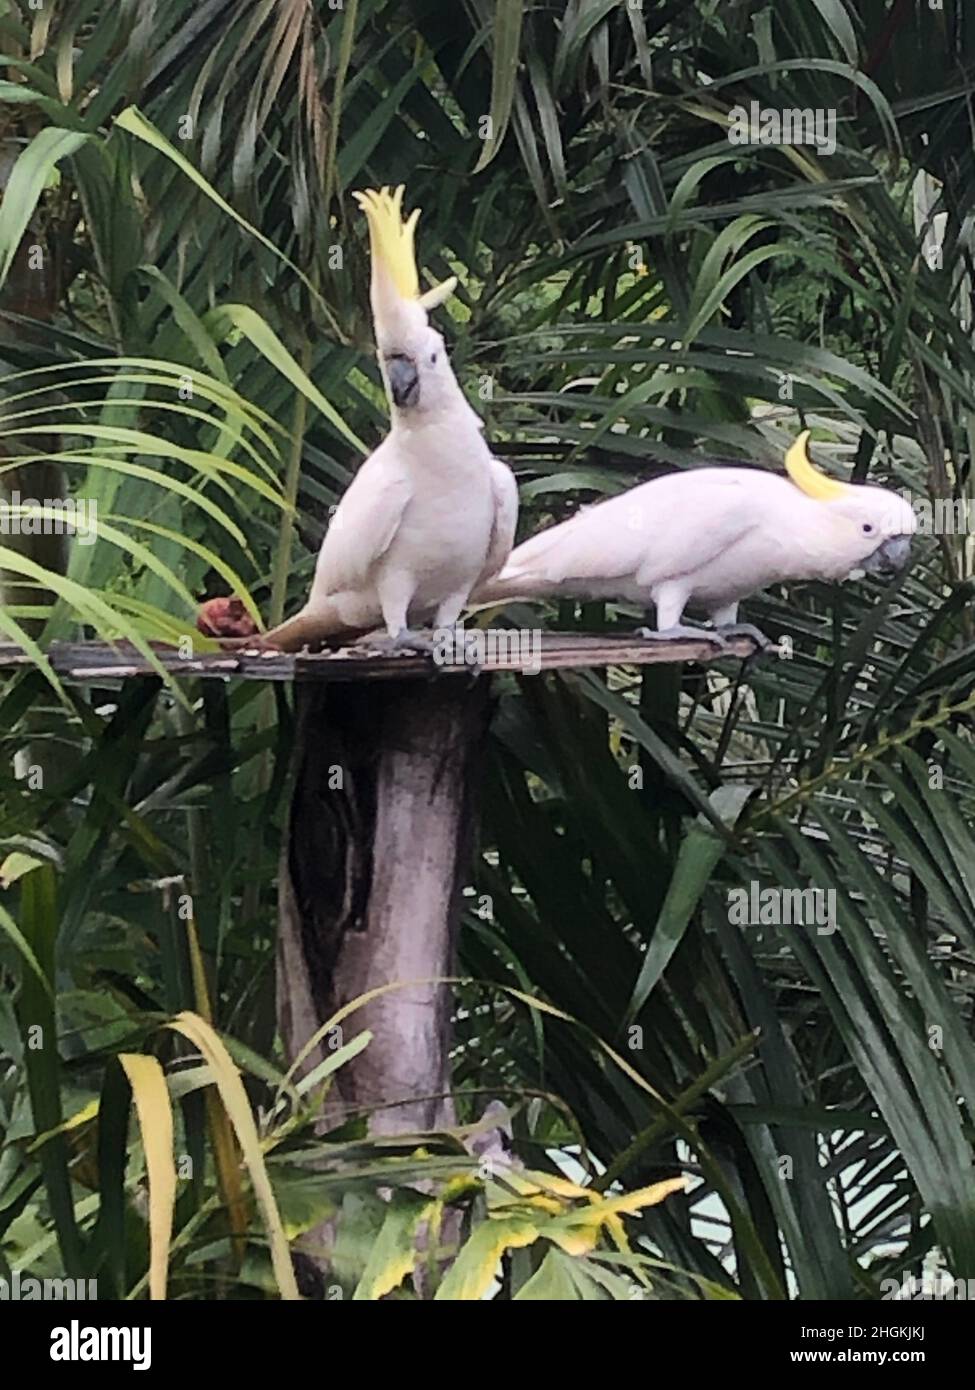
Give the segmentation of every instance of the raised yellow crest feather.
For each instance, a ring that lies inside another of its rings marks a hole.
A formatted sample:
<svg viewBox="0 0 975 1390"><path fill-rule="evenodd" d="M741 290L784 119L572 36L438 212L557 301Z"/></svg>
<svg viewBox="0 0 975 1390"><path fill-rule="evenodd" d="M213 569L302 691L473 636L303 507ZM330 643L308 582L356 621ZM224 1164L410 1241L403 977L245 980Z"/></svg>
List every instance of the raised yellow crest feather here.
<svg viewBox="0 0 975 1390"><path fill-rule="evenodd" d="M372 258L385 266L399 295L405 299L419 302L423 307L429 309L444 301L457 285L454 277L421 295L415 255L415 231L421 209L415 209L405 220L401 211L406 186L400 185L391 192L388 188L353 193L353 197L366 216L369 228Z"/></svg>
<svg viewBox="0 0 975 1390"><path fill-rule="evenodd" d="M785 466L788 474L793 483L806 495L816 500L827 501L843 496L849 489L849 484L841 483L818 470L810 460L807 446L812 431L804 430L786 453Z"/></svg>

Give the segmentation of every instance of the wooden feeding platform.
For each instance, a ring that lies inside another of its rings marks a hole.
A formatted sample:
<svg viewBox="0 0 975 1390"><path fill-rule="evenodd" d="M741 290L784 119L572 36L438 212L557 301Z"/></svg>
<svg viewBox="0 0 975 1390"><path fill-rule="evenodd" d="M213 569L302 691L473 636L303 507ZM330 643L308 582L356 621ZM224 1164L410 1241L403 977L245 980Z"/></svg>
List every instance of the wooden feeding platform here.
<svg viewBox="0 0 975 1390"><path fill-rule="evenodd" d="M187 657L170 644L151 643L154 655L164 670L175 676L209 679L237 679L295 683L344 682L444 678L501 672L537 673L535 660L527 662L516 652L487 655L477 664L437 665L431 656L407 654L384 655L357 644L320 652L287 653L255 649L195 651ZM630 635L544 633L540 633L538 647L533 649L538 672L618 665L649 665L715 661L729 657L744 659L756 654L756 646L748 636L730 639L726 651L716 652L710 643L691 639L662 643ZM158 674L150 662L129 643L53 642L45 652L55 673L67 681L84 682ZM34 662L14 643L0 643L0 669L32 666Z"/></svg>
<svg viewBox="0 0 975 1390"><path fill-rule="evenodd" d="M337 1009L373 990L373 997L342 1025L349 1036L368 1028L370 1044L337 1073L323 1123L336 1123L352 1110L368 1109L374 1133L437 1129L455 1120L449 1091L452 997L445 979L455 973L455 945L476 837L478 775L490 716L490 674L526 670L516 630L494 630L513 634L510 651L492 642L477 665L439 665L424 655L384 655L359 645L316 653L287 654L256 649L198 651L195 636L188 656L171 646L152 644L157 662L174 677L295 683L295 718L289 813L278 865L277 1021L288 1058L293 1059ZM631 635L532 633L530 672L743 659L757 654L748 637L733 638L724 652L693 638L664 644ZM54 642L45 655L64 682L110 682L158 675L158 670L130 644ZM30 668L32 661L13 643L0 643L0 669ZM330 1039L310 1050L301 1068L305 1073L327 1057Z"/></svg>

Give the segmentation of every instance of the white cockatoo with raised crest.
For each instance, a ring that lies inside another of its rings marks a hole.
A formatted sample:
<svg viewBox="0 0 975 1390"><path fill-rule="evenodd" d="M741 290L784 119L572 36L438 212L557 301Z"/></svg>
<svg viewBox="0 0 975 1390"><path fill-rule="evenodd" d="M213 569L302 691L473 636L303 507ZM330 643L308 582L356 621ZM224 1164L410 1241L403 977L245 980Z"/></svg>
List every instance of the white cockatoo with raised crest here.
<svg viewBox="0 0 975 1390"><path fill-rule="evenodd" d="M391 409L391 428L386 438L360 467L334 513L320 551L308 601L300 612L263 637L263 644L291 652L327 639L366 634L384 626L386 635L371 644L387 650L427 650L431 643L414 630L420 627L453 628L474 589L502 568L513 543L518 511L517 487L511 469L493 456L483 437L483 422L469 404L452 370L443 337L429 324L429 312L453 293L455 278L421 293L413 243L420 210L403 219L403 187L354 194L368 221L371 252L371 302L378 358Z"/></svg>
<svg viewBox="0 0 975 1390"><path fill-rule="evenodd" d="M809 431L804 431L786 453L786 477L759 469L728 466L696 468L656 478L587 508L566 521L537 533L515 549L501 572L481 585L473 600L482 607L506 600L566 597L628 601L656 609L656 627L642 634L660 640L702 638L721 648L728 636L747 635L764 647L768 639L755 628L737 621L740 600L772 584L790 580L838 581L862 571L888 576L905 567L917 519L906 498L882 487L839 482L815 468L808 455ZM711 631L682 624L686 607L703 611L713 622Z"/></svg>

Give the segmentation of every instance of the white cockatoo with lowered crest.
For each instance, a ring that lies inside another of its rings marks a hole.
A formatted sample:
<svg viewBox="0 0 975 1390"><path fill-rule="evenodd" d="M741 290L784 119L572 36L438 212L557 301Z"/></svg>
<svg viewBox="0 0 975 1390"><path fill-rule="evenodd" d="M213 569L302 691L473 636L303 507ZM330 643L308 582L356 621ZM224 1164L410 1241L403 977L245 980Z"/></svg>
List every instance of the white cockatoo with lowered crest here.
<svg viewBox="0 0 975 1390"><path fill-rule="evenodd" d="M889 576L907 565L916 518L908 502L895 492L876 486L842 483L820 472L809 460L807 430L791 446L785 459L788 477L752 468L706 467L662 476L587 508L570 519L537 534L516 548L500 573L483 584L472 598L482 607L505 600L568 597L629 601L656 608L656 628L642 634L660 640L698 638L722 647L729 636L746 635L765 647L769 640L753 626L737 623L739 601L775 582L794 580L838 581L862 571ZM701 609L714 622L709 631L681 624L687 607Z"/></svg>
<svg viewBox="0 0 975 1390"><path fill-rule="evenodd" d="M414 238L419 209L403 220L403 188L354 194L368 221L371 250L371 301L378 358L391 409L391 432L360 468L337 506L321 548L308 601L300 612L263 637L263 644L290 651L330 638L365 634L385 626L386 635L370 644L391 651L427 650L431 643L412 629L425 625L450 629L458 620L473 589L501 569L512 547L518 512L517 486L509 467L493 457L483 437L483 422L466 400L451 367L442 336L430 326L428 314L454 291L454 278L421 294L415 258Z"/></svg>

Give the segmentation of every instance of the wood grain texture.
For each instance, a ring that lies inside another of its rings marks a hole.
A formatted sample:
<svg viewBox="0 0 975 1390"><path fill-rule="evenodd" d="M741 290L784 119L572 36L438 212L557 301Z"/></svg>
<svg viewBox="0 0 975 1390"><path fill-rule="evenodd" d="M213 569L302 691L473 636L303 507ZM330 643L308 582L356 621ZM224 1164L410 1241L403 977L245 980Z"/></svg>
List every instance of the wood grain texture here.
<svg viewBox="0 0 975 1390"><path fill-rule="evenodd" d="M191 656L184 656L174 647L152 642L152 648L163 669L178 677L307 683L379 681L429 677L470 681L474 667L438 665L428 656L376 654L363 647L347 647L323 652L290 654L268 651L206 651L194 648ZM691 661L705 663L731 658L744 659L756 654L755 644L747 636L730 640L727 651L717 655L709 643L692 639L662 643L636 637L545 632L540 634L539 671L614 665L668 665ZM150 661L128 644L53 642L47 653L53 668L63 679L74 682L100 681L154 673ZM0 643L0 669L32 665L31 660L13 643ZM484 660L478 668L482 673L525 670L517 658L504 655Z"/></svg>
<svg viewBox="0 0 975 1390"><path fill-rule="evenodd" d="M368 1027L374 1036L365 1051L339 1071L327 1118L330 1124L360 1106L372 1110L371 1129L377 1133L432 1128L453 1121L448 1097L451 989L437 981L452 973L463 886L471 850L476 766L488 720L488 681L396 681L355 688L346 684L300 689L294 791L281 875L278 988L279 1021L290 1058L337 1008L369 991L397 982L406 983L363 1007L343 1024L342 1042ZM327 1042L308 1060L308 1067L327 1054Z"/></svg>

